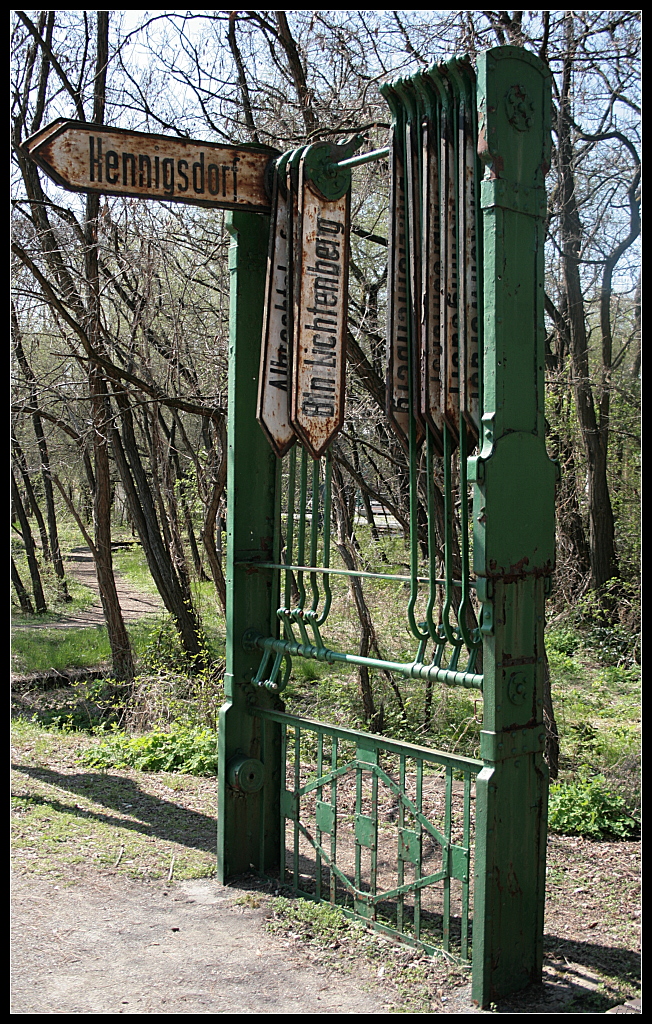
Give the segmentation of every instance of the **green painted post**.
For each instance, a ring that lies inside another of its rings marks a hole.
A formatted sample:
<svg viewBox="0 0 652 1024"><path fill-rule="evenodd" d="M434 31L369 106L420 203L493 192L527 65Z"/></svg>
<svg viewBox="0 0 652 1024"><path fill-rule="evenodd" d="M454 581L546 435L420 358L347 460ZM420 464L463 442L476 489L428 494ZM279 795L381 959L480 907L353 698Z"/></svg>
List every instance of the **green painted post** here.
<svg viewBox="0 0 652 1024"><path fill-rule="evenodd" d="M282 709L281 701L263 688L250 685L260 660L260 650L248 648L243 636L249 628L266 635L277 635L275 612L279 604L277 578L273 570L253 568L256 562L279 562L280 526L277 497L279 464L256 419L256 408L270 217L237 211L230 214L227 222L232 238L228 259L231 278L230 300L228 461L227 478L227 656L225 680L226 700L219 717L218 810L218 878L223 885L229 877L253 870L266 871L280 863L280 794L281 786L280 727L251 715L253 706Z"/></svg>
<svg viewBox="0 0 652 1024"><path fill-rule="evenodd" d="M546 454L544 431L544 247L546 202L544 179L550 161L550 73L536 57L518 47L501 47L481 54L478 63L479 150L486 170L481 185L484 257L484 410L480 455L469 460L469 476L474 482L474 565L483 612L484 654L484 719L480 747L485 766L477 779L475 884L473 936L473 998L481 1007L541 979L545 880L548 777L543 755L544 600L554 564L554 495L556 467Z"/></svg>

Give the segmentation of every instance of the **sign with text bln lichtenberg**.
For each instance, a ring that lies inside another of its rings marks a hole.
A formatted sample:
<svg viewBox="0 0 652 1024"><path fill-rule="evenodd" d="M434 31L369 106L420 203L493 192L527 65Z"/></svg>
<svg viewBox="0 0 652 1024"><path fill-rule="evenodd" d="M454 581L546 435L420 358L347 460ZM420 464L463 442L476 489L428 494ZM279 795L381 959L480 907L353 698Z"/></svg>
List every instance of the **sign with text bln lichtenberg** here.
<svg viewBox="0 0 652 1024"><path fill-rule="evenodd" d="M176 202L217 208L269 213L271 205L265 182L268 167L276 151L265 147L221 146L199 141L127 130L61 119L54 122L27 140L26 148L30 156L55 183L68 190L86 193L91 192Z"/></svg>

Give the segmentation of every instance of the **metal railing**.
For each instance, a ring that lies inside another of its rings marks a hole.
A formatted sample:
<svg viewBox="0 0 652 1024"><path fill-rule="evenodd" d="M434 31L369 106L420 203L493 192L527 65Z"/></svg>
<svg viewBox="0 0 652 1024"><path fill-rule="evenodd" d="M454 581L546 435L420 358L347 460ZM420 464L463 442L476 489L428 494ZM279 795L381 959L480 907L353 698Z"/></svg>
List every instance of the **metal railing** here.
<svg viewBox="0 0 652 1024"><path fill-rule="evenodd" d="M281 724L281 761L286 779L281 791L281 861L279 878L298 895L339 906L345 913L405 943L433 953L438 949L468 959L470 936L474 782L482 762L278 712L256 710L262 724L261 744L264 758L267 722Z"/></svg>

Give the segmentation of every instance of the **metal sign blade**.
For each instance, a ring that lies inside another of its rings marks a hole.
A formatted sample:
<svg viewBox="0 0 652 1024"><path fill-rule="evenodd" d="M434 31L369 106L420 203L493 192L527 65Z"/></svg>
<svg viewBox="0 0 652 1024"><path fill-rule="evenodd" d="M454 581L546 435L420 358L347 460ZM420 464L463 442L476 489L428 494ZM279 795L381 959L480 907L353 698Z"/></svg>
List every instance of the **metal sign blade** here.
<svg viewBox="0 0 652 1024"><path fill-rule="evenodd" d="M442 370L442 348L440 331L441 281L441 269L439 169L439 134L435 119L431 116L425 120L422 129L423 168L423 191L422 206L424 214L422 261L423 303L421 330L421 409L431 428L437 453L443 456L443 418L441 410Z"/></svg>
<svg viewBox="0 0 652 1024"><path fill-rule="evenodd" d="M440 314L443 376L442 405L443 414L454 444L459 440L459 393L460 387L459 368L457 215L457 202L455 178L456 167L455 126L451 98L448 91L448 102L442 105L440 179L441 211L441 307Z"/></svg>
<svg viewBox="0 0 652 1024"><path fill-rule="evenodd" d="M313 458L320 458L343 424L345 392L345 353L347 322L348 276L350 224L350 192L335 201L326 200L305 178L303 158L299 172L300 222L300 256L297 260L297 318L295 323L292 380L291 423Z"/></svg>
<svg viewBox="0 0 652 1024"><path fill-rule="evenodd" d="M269 163L278 152L267 147L219 146L206 142L126 130L74 121L61 120L53 123L27 140L25 145L30 156L55 183L68 190L85 193L92 192L184 203L194 205L268 213L271 206L266 184Z"/></svg>
<svg viewBox="0 0 652 1024"><path fill-rule="evenodd" d="M480 424L479 333L479 296L476 209L476 172L477 160L472 115L472 94L469 85L474 79L472 68L459 64L466 77L461 80L467 85L464 101L463 115L460 119L460 161L464 169L460 179L460 192L459 207L463 216L464 264L464 283L463 300L460 304L460 316L463 323L461 334L461 399L463 414L468 427L470 446L474 446L478 441Z"/></svg>
<svg viewBox="0 0 652 1024"><path fill-rule="evenodd" d="M409 366L410 324L411 311L408 300L407 229L405 177L406 171L401 141L395 128L392 135L390 155L390 211L389 242L387 337L387 416L405 451L409 450L410 423L412 414L410 395ZM417 422L417 443L421 443L425 432Z"/></svg>
<svg viewBox="0 0 652 1024"><path fill-rule="evenodd" d="M288 196L284 181L279 180L279 175L276 171L274 176L272 217L267 275L257 410L257 418L277 455L281 457L291 448L296 439L289 416L290 376L291 361L290 356L292 325L290 247L288 243Z"/></svg>
<svg viewBox="0 0 652 1024"><path fill-rule="evenodd" d="M425 439L425 428L421 417L420 398L420 371L421 367L420 350L421 327L423 314L421 205L422 199L420 133L416 116L409 116L405 126L405 190L407 214L407 227L409 287L409 362L412 378L412 391L411 410L415 423L415 439L418 446Z"/></svg>

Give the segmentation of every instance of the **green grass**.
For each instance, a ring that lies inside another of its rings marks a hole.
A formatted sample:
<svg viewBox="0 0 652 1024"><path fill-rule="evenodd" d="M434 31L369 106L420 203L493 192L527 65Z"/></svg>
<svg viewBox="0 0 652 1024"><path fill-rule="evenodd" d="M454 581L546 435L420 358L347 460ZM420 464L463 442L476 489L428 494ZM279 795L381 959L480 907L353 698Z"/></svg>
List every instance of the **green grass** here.
<svg viewBox="0 0 652 1024"><path fill-rule="evenodd" d="M12 639L12 672L19 674L38 672L57 671L62 672L69 668L89 667L108 663L110 659L110 648L105 627L73 628L40 628L15 630Z"/></svg>
<svg viewBox="0 0 652 1024"><path fill-rule="evenodd" d="M71 668L92 668L110 665L111 655L106 626L88 627L41 627L14 629L12 637L11 670L16 674L57 671L62 672ZM152 633L159 627L151 620L142 620L127 626L133 648L137 655L144 650L151 641Z"/></svg>
<svg viewBox="0 0 652 1024"><path fill-rule="evenodd" d="M215 833L216 781L161 772L153 775L132 770L100 770L80 765L79 757L94 742L86 734L46 730L32 722L16 721L12 727L12 846L14 869L25 873L70 881L87 870L101 869L136 878L167 878L172 870L175 879L213 876L215 869Z"/></svg>
<svg viewBox="0 0 652 1024"><path fill-rule="evenodd" d="M636 812L640 804L640 755L641 751L640 718L640 668L629 659L627 664L618 664L609 644L596 649L593 644L593 630L567 626L547 632L546 644L550 666L553 703L560 736L560 782L571 786L598 777L605 781L601 784L615 798L622 798L630 811ZM621 634L616 630L617 648L622 651Z"/></svg>

